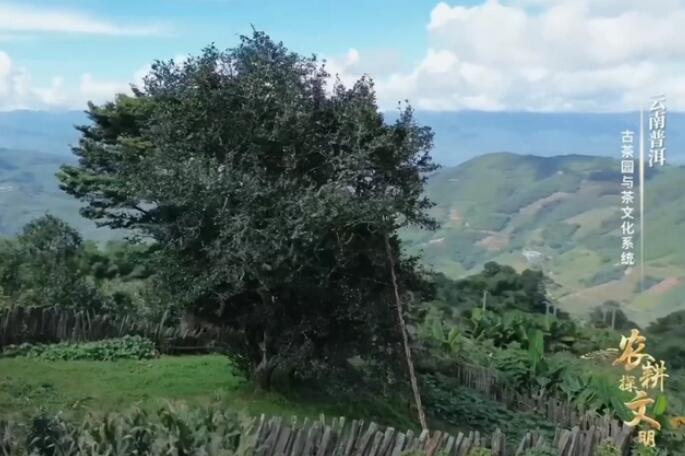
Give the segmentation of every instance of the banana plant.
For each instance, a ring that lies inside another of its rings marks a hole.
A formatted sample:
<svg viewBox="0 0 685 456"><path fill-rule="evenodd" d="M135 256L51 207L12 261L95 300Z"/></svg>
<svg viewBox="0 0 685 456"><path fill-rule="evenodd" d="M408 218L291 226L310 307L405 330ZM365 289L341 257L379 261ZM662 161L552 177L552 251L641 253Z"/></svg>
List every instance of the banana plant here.
<svg viewBox="0 0 685 456"><path fill-rule="evenodd" d="M432 337L438 344L441 348L451 353L458 354L461 350L463 346L463 340L462 335L458 328L455 325L446 331L445 324L439 319L434 319L432 325Z"/></svg>

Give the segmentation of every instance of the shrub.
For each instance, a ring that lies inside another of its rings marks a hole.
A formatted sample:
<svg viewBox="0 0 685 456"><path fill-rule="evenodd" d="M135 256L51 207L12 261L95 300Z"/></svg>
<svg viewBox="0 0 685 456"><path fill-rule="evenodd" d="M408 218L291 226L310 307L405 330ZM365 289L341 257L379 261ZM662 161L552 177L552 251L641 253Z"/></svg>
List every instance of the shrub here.
<svg viewBox="0 0 685 456"><path fill-rule="evenodd" d="M522 456L559 456L559 451L551 447L547 446L538 447L529 449L524 452Z"/></svg>
<svg viewBox="0 0 685 456"><path fill-rule="evenodd" d="M124 359L130 359L137 360L154 358L158 355L153 342L139 336L126 336L119 338L90 342L78 343L66 342L48 345L37 344L8 345L1 354L5 357L15 357L19 356L42 359L53 361L58 360L76 360L109 361Z"/></svg>
<svg viewBox="0 0 685 456"><path fill-rule="evenodd" d="M35 417L24 430L19 426L9 426L0 421L0 455L29 454L33 456L130 455L146 456L177 455L235 456L251 454L254 447L252 438L245 437L252 434L250 427L233 412L209 408L195 409L177 408L170 405L153 414L138 410L125 414L111 414L101 417L89 416L80 423L73 422L60 415L53 416L41 415Z"/></svg>
<svg viewBox="0 0 685 456"><path fill-rule="evenodd" d="M613 443L609 442L605 442L598 446L596 452L597 456L619 456L622 454L617 447Z"/></svg>
<svg viewBox="0 0 685 456"><path fill-rule="evenodd" d="M492 456L492 451L489 449L481 447L479 447L472 449L468 454L468 456Z"/></svg>
<svg viewBox="0 0 685 456"><path fill-rule="evenodd" d="M660 456L668 454L663 452L657 448L653 447L646 447L641 445L634 448L631 453L634 456ZM618 454L620 453L615 453Z"/></svg>

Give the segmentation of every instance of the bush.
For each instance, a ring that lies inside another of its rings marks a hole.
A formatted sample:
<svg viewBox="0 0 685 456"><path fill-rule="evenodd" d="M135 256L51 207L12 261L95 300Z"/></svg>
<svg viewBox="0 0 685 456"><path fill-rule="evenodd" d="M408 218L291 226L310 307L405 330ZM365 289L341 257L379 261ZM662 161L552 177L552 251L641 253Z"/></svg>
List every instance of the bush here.
<svg viewBox="0 0 685 456"><path fill-rule="evenodd" d="M617 447L613 443L609 442L605 442L598 446L596 452L597 456L619 456L622 454Z"/></svg>
<svg viewBox="0 0 685 456"><path fill-rule="evenodd" d="M2 357L25 357L43 359L52 361L61 360L76 360L109 361L124 359L131 359L135 360L150 359L159 356L153 342L139 336L126 336L121 338L109 339L93 342L76 343L68 342L48 345L38 344L9 345L2 352Z"/></svg>
<svg viewBox="0 0 685 456"><path fill-rule="evenodd" d="M481 447L479 447L471 450L468 454L468 456L492 456L492 451L489 449Z"/></svg>
<svg viewBox="0 0 685 456"><path fill-rule="evenodd" d="M252 454L253 444L250 428L235 414L228 411L209 408L192 410L174 407L170 405L153 414L137 410L126 414L109 414L102 417L89 416L81 423L72 422L61 415L54 416L40 415L33 418L27 427L0 422L0 455L29 454L33 456L122 455L182 455L233 456Z"/></svg>
<svg viewBox="0 0 685 456"><path fill-rule="evenodd" d="M653 447L647 447L640 445L632 450L631 455L636 456L666 456L668 453L663 452L657 448Z"/></svg>

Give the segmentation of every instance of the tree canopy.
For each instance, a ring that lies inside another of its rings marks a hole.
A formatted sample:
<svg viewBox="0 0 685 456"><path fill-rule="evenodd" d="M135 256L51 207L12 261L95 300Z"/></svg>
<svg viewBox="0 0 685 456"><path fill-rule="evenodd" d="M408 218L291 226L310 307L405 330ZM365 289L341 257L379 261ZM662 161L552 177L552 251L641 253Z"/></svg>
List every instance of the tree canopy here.
<svg viewBox="0 0 685 456"><path fill-rule="evenodd" d="M432 144L431 129L417 125L410 107L402 108L398 120L388 125L377 107L372 80L364 77L347 89L338 80L329 86L330 76L315 57L307 58L292 52L259 31L232 49L222 52L212 45L181 63L158 60L133 96L122 95L100 106L89 104L90 125L79 127L82 137L74 152L80 160L77 166L64 166L58 176L64 190L87 204L82 213L102 225L128 229L157 243L156 282L183 307L231 329L236 335L232 350L256 372L268 374L279 364L312 360L331 362L359 353L386 353L395 346L398 336L389 305L391 290L383 239L389 234L395 257L401 257L396 230L410 223L431 229L435 224L425 211L432 205L422 194L426 173L435 169L429 154ZM403 290L426 291L415 259L401 259L396 267Z"/></svg>
<svg viewBox="0 0 685 456"><path fill-rule="evenodd" d="M83 248L82 238L77 231L58 218L51 215L45 215L27 224L19 235L16 240L0 240L0 285L4 294L17 304L33 307L56 305L73 308L95 307L97 301L95 289L82 278L80 261Z"/></svg>

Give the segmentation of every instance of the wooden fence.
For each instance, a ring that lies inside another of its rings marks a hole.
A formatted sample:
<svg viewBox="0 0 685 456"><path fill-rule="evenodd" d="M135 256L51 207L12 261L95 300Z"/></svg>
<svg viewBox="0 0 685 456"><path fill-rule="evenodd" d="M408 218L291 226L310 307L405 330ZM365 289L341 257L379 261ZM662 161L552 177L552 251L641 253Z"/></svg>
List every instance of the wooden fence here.
<svg viewBox="0 0 685 456"><path fill-rule="evenodd" d="M95 314L87 311L79 311L54 308L30 308L18 306L0 310L0 348L11 344L32 343L54 343L64 341L90 341L121 337L127 335L139 335L154 341L162 353L171 353L193 349L197 350L205 348L210 342L221 343L225 335L218 328L202 327L187 327L180 318L173 321L164 313L157 322L126 315Z"/></svg>
<svg viewBox="0 0 685 456"><path fill-rule="evenodd" d="M583 430L587 430L594 426L603 426L603 418L592 411L581 411L571 402L548 396L538 397L531 397L520 393L510 388L501 378L501 374L495 369L475 365L461 364L456 366L453 374L461 385L479 392L489 399L504 404L509 408L525 412L531 412L543 416L551 422L561 427L570 428L576 426Z"/></svg>
<svg viewBox="0 0 685 456"><path fill-rule="evenodd" d="M521 456L529 449L548 446L556 449L560 456L592 456L602 442L613 442L623 455L629 455L633 429L607 419L602 427L593 426L586 431L576 427L571 430L558 429L552 442L546 442L539 432L528 432L516 447L509 447L504 434L498 430L487 437L474 432L451 435L440 431L415 433L411 431L398 432L392 427L382 427L373 422L366 424L361 421L347 421L343 418L334 419L328 423L323 419L311 421L307 419L300 422L296 419L266 418L262 415L256 430L256 456L399 456L408 454L434 456L467 456L476 448L489 448L493 456Z"/></svg>
<svg viewBox="0 0 685 456"><path fill-rule="evenodd" d="M263 449L260 456L304 455L395 456L411 450L434 454L441 449L445 454L463 456L476 447L489 447L495 456L520 455L527 449L544 444L541 434L534 432L527 434L516 448L508 448L505 437L499 430L487 439L476 432L454 436L438 432L415 435L411 432L401 433L391 428L381 429L377 424L353 421L347 424L344 419L333 420L329 425L322 421L287 422L277 419L262 419L258 433ZM165 315L156 324L142 319L47 308L15 308L0 310L0 350L4 345L31 342L86 341L137 334L155 341L162 352L172 353L181 348L173 341L189 342L201 346L209 341L221 341L224 334L215 328L184 327L181 321L168 321ZM508 388L496 370L473 365L460 365L455 373L460 383L512 408L538 413L560 426L551 444L560 451L561 456L592 456L595 447L602 441L611 440L625 453L630 444L631 431L616 422L590 414L579 413L572 405L552 398L530 398Z"/></svg>

